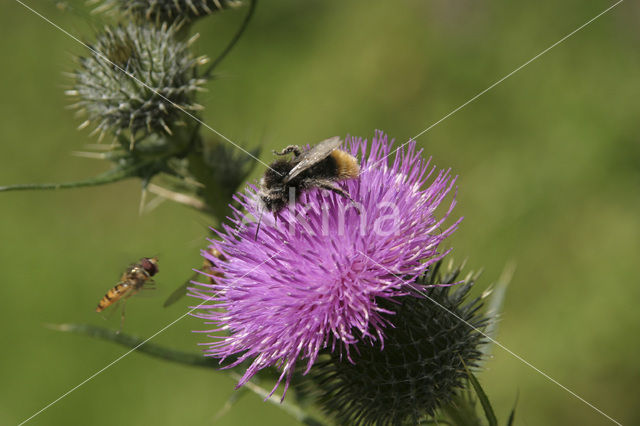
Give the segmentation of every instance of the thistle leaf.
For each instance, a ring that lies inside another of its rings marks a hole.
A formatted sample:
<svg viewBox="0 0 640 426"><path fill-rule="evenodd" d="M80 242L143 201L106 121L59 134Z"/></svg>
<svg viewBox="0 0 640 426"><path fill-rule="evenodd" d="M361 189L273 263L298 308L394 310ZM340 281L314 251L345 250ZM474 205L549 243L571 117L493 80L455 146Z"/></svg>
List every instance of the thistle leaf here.
<svg viewBox="0 0 640 426"><path fill-rule="evenodd" d="M464 365L464 367L467 372L468 378L474 389L483 408L485 415L490 426L497 426L497 419L494 411L486 394L482 388L479 382L473 373Z"/></svg>

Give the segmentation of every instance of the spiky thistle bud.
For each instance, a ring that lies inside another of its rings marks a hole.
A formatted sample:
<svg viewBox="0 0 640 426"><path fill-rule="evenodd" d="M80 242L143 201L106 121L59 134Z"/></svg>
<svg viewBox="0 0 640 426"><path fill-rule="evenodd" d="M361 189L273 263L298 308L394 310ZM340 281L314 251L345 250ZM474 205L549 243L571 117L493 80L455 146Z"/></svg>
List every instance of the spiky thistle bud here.
<svg viewBox="0 0 640 426"><path fill-rule="evenodd" d="M99 11L106 10L118 10L128 16L158 24L163 23L190 22L195 20L201 17L209 15L221 10L236 7L243 3L238 0L104 0L98 8Z"/></svg>
<svg viewBox="0 0 640 426"><path fill-rule="evenodd" d="M119 136L127 132L132 146L135 141L154 133L171 135L175 126L185 125L185 114L180 109L192 112L202 108L195 101L195 95L205 81L197 76L197 67L207 61L205 57L193 57L189 50L189 44L175 40L176 27L164 25L158 28L130 24L126 26L106 27L98 37L89 56L78 58L79 68L73 75L75 81L72 89L66 92L77 101L72 105L87 116L87 120L81 124L80 128L95 124L94 132L102 135L109 133Z"/></svg>
<svg viewBox="0 0 640 426"><path fill-rule="evenodd" d="M219 219L230 215L232 211L228 202L257 164L251 156L247 155L224 141L206 138L188 154L189 172L195 179L203 184L196 192L197 196L204 200ZM257 157L261 149L256 148L251 151L252 156Z"/></svg>
<svg viewBox="0 0 640 426"><path fill-rule="evenodd" d="M351 362L337 352L323 354L312 368L310 374L313 390L322 408L340 424L377 425L416 424L435 413L442 404L449 402L464 384L466 376L465 366L473 369L481 357L480 347L486 340L475 330L484 328L489 319L479 312L481 305L479 298L464 302L476 276L469 276L455 286L437 286L459 282L460 267L439 274L440 261L428 272L417 280L413 286L430 286L423 292L427 297L413 294L397 299L398 305L386 300L385 307L395 313L390 319L395 327L385 329L385 348L362 341L351 353Z"/></svg>

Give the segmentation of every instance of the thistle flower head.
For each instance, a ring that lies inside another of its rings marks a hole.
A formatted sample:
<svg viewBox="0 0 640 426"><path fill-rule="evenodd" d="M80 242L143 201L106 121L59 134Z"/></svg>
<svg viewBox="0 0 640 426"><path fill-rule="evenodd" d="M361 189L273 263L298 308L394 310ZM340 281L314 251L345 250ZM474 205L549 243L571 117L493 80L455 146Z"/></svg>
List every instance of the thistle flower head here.
<svg viewBox="0 0 640 426"><path fill-rule="evenodd" d="M180 42L175 39L176 28L164 25L158 28L130 24L125 27L121 26L107 27L98 37L89 56L79 58L79 68L73 73L74 81L73 88L66 93L75 99L74 107L88 117L81 127L95 124L95 132L103 136L107 131L117 136L127 132L132 143L153 133L172 134L174 127L184 125L184 114L177 106L185 110L194 111L201 108L194 101L195 95L205 81L197 77L196 69L206 58L195 58L190 54L187 43Z"/></svg>
<svg viewBox="0 0 640 426"><path fill-rule="evenodd" d="M198 18L212 14L220 10L239 6L242 2L238 0L105 0L98 6L98 10L110 10L117 9L129 16L156 23L165 23L188 22L194 21Z"/></svg>
<svg viewBox="0 0 640 426"><path fill-rule="evenodd" d="M385 304L395 315L390 318L395 326L385 332L385 348L383 350L359 341L352 362L347 362L334 353L325 352L310 370L311 394L315 393L321 406L327 414L335 417L339 424L368 425L376 424L387 425L418 424L444 404L449 403L459 389L463 387L467 375L466 368L474 368L482 357L480 347L486 341L480 332L487 324L488 318L480 313L481 299L465 300L477 277L470 275L451 288L459 279L460 268L450 268L441 273L441 261L414 283L427 288L418 297L406 296L397 299L397 304Z"/></svg>
<svg viewBox="0 0 640 426"><path fill-rule="evenodd" d="M438 171L421 157L422 152L413 141L398 151L389 166L388 156L393 144L379 131L370 143L359 138L347 138L344 149L362 160L360 178L340 182L341 186L357 204L357 209L344 197L323 189L310 189L300 194L299 203L274 215L265 212L256 238L256 222L244 223L245 215L236 209L231 226L225 226L210 246L224 254L228 261L216 263L220 277L209 276L216 281L192 288L192 295L204 300L197 315L215 326L206 331L214 341L206 344L206 355L234 359L229 368L248 360L252 363L238 384L242 385L261 369L272 366L281 368L279 381L286 379L285 392L298 359L306 360L306 374L324 348L351 358L353 345L364 342L384 348L385 330L392 328L394 319L388 302L408 294L405 277L417 277L444 254L438 245L456 229L458 222L443 230L442 225L456 203L452 200L440 219L435 212L455 184L448 171ZM254 185L235 199L249 214L258 217L263 211Z"/></svg>

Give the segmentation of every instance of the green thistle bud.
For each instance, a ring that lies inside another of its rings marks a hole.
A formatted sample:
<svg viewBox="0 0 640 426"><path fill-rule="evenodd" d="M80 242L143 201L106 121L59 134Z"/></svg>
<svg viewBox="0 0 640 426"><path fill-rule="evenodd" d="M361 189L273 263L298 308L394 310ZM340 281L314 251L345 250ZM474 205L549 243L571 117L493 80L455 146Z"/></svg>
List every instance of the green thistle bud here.
<svg viewBox="0 0 640 426"><path fill-rule="evenodd" d="M204 185L196 190L196 195L204 200L207 205L212 209L218 219L222 219L231 214L230 206L228 201L232 199L235 193L254 168L257 163L253 158L245 154L226 142L213 139L204 139L201 144L196 145L187 158L189 162L189 173L198 181ZM258 147L250 152L254 156L258 156L260 151Z"/></svg>
<svg viewBox="0 0 640 426"><path fill-rule="evenodd" d="M129 16L158 24L162 23L191 22L201 17L209 15L221 10L239 6L242 2L238 0L105 0L96 10L101 11L112 10L116 9Z"/></svg>
<svg viewBox="0 0 640 426"><path fill-rule="evenodd" d="M72 75L75 81L72 89L66 92L77 101L72 105L82 114L86 114L87 120L81 124L80 128L95 124L94 133L99 133L101 139L106 132L118 136L128 134L132 148L135 141L156 133L172 135L175 126L185 126L185 115L176 105L190 113L203 108L195 103L195 95L205 81L197 76L196 68L207 61L204 57L193 58L189 50L189 44L175 40L176 27L164 25L158 28L130 24L126 26L106 27L92 47L92 55L78 58L79 69Z"/></svg>
<svg viewBox="0 0 640 426"><path fill-rule="evenodd" d="M341 424L385 425L390 424L416 424L427 417L435 414L437 409L450 401L465 384L467 375L465 367L474 368L482 357L480 347L485 341L482 335L459 319L463 319L477 329L484 329L489 319L478 311L482 305L480 297L465 303L465 299L477 276L468 276L460 283L452 286L427 288L425 292L428 297L412 295L402 297L397 305L387 302L384 307L396 313L388 317L393 326L386 329L383 349L375 345L361 343L351 354L352 364L335 350L333 354L323 354L310 370L310 377L313 384L312 390L325 412L334 417ZM460 267L439 274L440 261L428 273L417 280L416 285L432 286L439 284L451 284L459 281ZM453 312L457 318L446 310Z"/></svg>

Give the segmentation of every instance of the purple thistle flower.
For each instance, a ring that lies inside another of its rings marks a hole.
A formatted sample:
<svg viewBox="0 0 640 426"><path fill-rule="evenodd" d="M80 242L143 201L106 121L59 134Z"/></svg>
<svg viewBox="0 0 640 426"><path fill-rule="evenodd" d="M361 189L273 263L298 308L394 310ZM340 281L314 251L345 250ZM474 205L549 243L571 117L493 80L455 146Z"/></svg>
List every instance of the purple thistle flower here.
<svg viewBox="0 0 640 426"><path fill-rule="evenodd" d="M222 262L204 250L203 255L214 264L207 284L197 283L190 295L204 300L196 315L216 327L205 331L214 341L206 344L206 356L234 359L225 369L249 360L253 361L239 382L240 387L262 368L276 366L282 371L272 394L285 377L285 394L298 359L306 360L305 374L309 371L321 349L339 350L349 358L349 348L361 340L384 345L384 328L391 325L393 312L380 306L379 299L393 300L408 293L401 279L412 281L448 252L438 252L438 245L458 227L459 220L445 230L440 229L455 205L455 195L442 219L436 217L435 211L456 183L448 171L438 171L422 158L413 140L397 152L390 167L387 158L393 145L382 132L376 132L369 149L366 140L347 136L343 149L362 159L360 178L340 182L341 187L352 197L359 208L343 196L321 189L311 189L300 194L298 203L274 215L265 211L258 201L257 188L251 185L235 198L248 214L235 210L231 226L224 225L222 232L216 232L220 240L210 240L211 247L222 252L228 261ZM264 212L256 240L256 222L246 222L247 215L258 217Z"/></svg>

